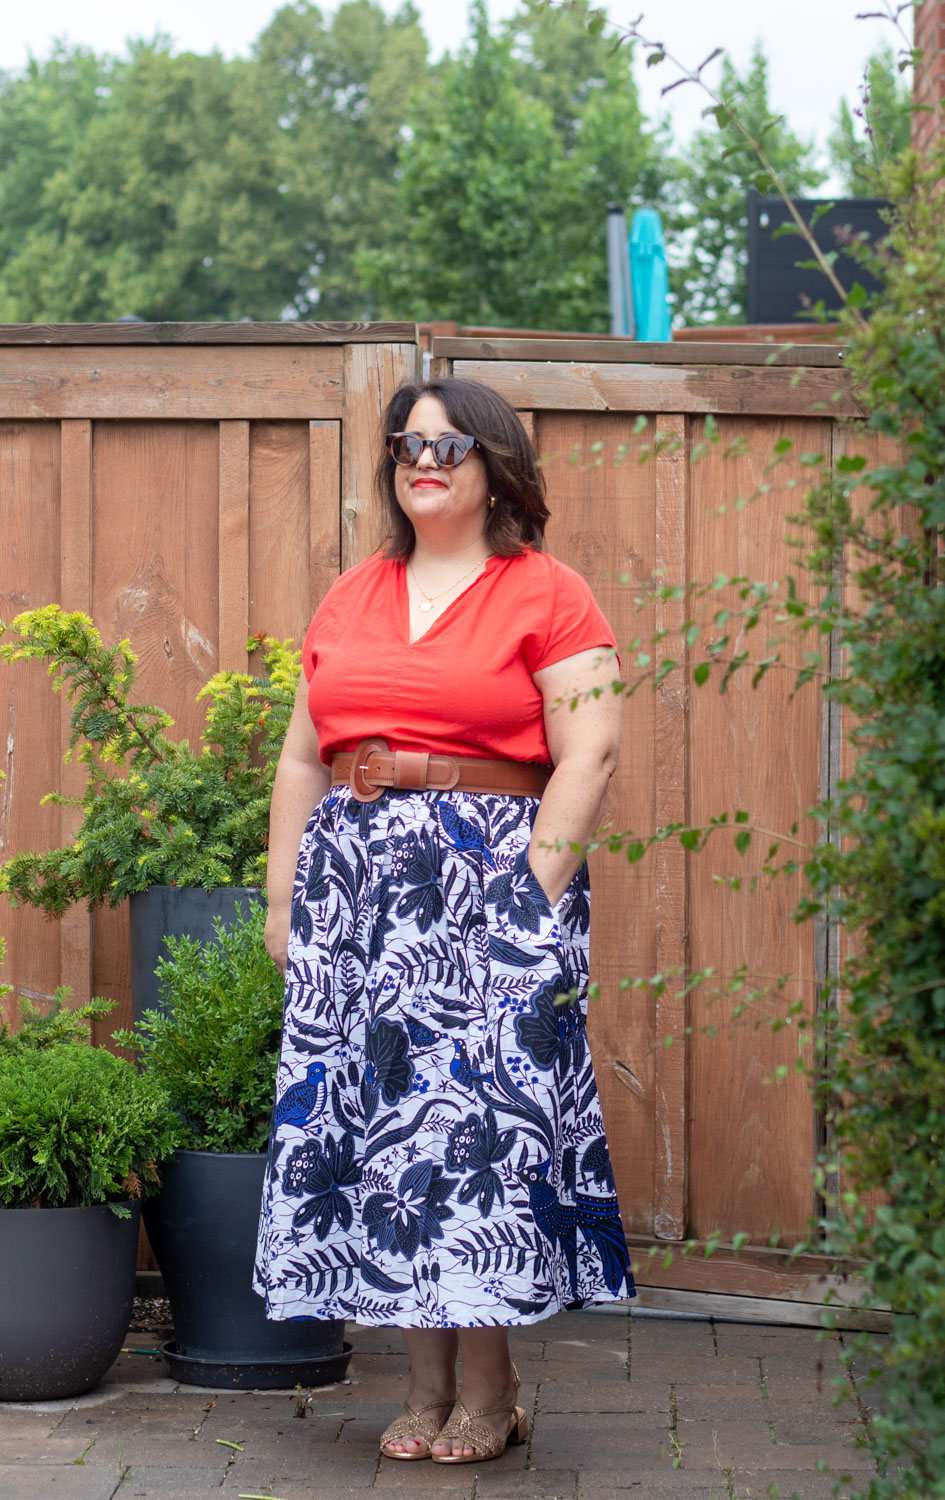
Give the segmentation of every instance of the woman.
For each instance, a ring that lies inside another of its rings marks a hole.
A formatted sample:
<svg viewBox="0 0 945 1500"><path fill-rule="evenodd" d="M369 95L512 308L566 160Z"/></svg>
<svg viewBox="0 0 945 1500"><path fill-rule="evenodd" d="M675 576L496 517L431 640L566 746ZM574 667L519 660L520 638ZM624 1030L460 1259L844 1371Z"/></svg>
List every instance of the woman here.
<svg viewBox="0 0 945 1500"><path fill-rule="evenodd" d="M376 476L391 528L387 547L337 580L309 626L302 652L304 672L275 781L269 855L267 945L287 976L287 1004L255 1282L271 1318L338 1317L403 1328L411 1368L406 1410L382 1436L382 1453L396 1459L468 1462L494 1457L528 1431L508 1350L508 1328L537 1321L568 1305L632 1295L632 1283L584 1028L589 916L587 871L577 846L593 836L618 751L621 697L603 689L614 679L613 636L583 579L541 550L545 519L544 484L522 424L504 398L475 382L444 380L402 387L385 413L387 438ZM462 1352L462 1388L456 1392L456 1360Z"/></svg>

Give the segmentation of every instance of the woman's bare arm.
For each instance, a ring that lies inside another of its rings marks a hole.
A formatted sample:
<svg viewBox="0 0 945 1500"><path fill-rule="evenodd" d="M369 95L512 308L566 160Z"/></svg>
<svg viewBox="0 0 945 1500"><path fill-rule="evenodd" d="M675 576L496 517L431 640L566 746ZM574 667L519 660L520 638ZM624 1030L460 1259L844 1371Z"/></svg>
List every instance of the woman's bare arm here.
<svg viewBox="0 0 945 1500"><path fill-rule="evenodd" d="M562 897L583 858L572 850L541 847L562 840L586 844L598 829L600 813L610 778L616 767L619 753L623 697L609 689L619 672L614 656L603 648L593 648L565 659L533 674L543 697L546 734L555 769L542 798L536 817L528 853L530 864L552 905ZM584 697L594 686L605 689L599 697ZM578 702L572 710L570 700L576 696Z"/></svg>
<svg viewBox="0 0 945 1500"><path fill-rule="evenodd" d="M330 770L320 761L318 738L307 707L308 682L302 674L275 778L271 803L267 884L268 906L265 936L267 950L281 970L285 971L294 879L303 832L314 808L330 787Z"/></svg>

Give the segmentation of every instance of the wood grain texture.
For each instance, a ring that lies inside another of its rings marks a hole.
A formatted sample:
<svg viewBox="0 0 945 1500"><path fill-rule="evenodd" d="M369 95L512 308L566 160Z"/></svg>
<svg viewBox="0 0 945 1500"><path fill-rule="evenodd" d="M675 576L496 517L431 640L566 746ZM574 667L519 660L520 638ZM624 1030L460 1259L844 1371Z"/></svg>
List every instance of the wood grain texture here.
<svg viewBox="0 0 945 1500"><path fill-rule="evenodd" d="M8 622L23 611L56 601L60 587L60 436L58 424L0 421L0 618ZM62 823L59 808L41 805L42 796L59 785L61 765L61 711L42 662L0 664L0 778L0 860L28 850L40 852L59 846ZM25 906L14 910L6 899L0 900L0 933L7 942L6 958L0 976L23 994L45 1003L61 980L59 931L39 912ZM15 993L0 999L0 1012L13 1022L20 1014Z"/></svg>
<svg viewBox="0 0 945 1500"><path fill-rule="evenodd" d="M627 1237L635 1274L643 1285L695 1291L710 1290L723 1294L792 1299L810 1303L822 1302L829 1288L840 1303L855 1303L861 1290L856 1281L856 1264L840 1265L831 1257L810 1253L792 1255L789 1249L779 1249L757 1244L747 1244L736 1254L730 1243L722 1242L709 1257L705 1253L706 1241L697 1239L688 1253L674 1252L669 1266L664 1264L666 1245L658 1240L632 1234Z"/></svg>
<svg viewBox="0 0 945 1500"><path fill-rule="evenodd" d="M638 1296L632 1308L660 1310L705 1318L709 1316L721 1320L751 1321L766 1324L823 1328L824 1302L798 1298L757 1297L735 1294L720 1294L711 1289L681 1291L638 1283ZM835 1302L831 1303L833 1327L844 1331L867 1330L887 1333L892 1331L892 1313L878 1311L866 1311ZM814 1278L808 1294L813 1298L826 1291L819 1278ZM854 1292L861 1290L854 1284Z"/></svg>
<svg viewBox="0 0 945 1500"><path fill-rule="evenodd" d="M602 991L588 1006L589 1031L622 1212L627 1226L650 1233L653 1221L654 1131L654 1016L652 1002L639 992L625 993L620 986L626 975L656 972L653 872L647 861L631 867L622 856L601 850L591 856L592 908L591 975ZM631 670L627 642L652 630L652 616L635 611L632 588L650 578L655 562L654 513L655 468L619 462L619 449L631 441L633 424L624 417L589 413L539 413L535 421L535 445L544 467L552 518L547 531L548 549L580 573L592 588L616 635L625 678ZM611 783L601 818L615 830L648 830L654 825L654 700L647 683L632 697L625 698L623 746L618 770Z"/></svg>
<svg viewBox="0 0 945 1500"><path fill-rule="evenodd" d="M793 923L790 913L802 890L801 872L761 885L754 894L725 885L730 876L746 880L761 867L773 832L787 834L797 820L800 839L815 840L816 825L802 815L818 798L821 760L821 702L814 684L792 698L793 670L811 643L794 636L783 649L784 667L771 671L757 690L751 687L751 668L738 671L723 696L718 690L720 669L690 695L690 817L694 826L705 827L712 816L745 810L755 831L749 853L739 857L730 831L713 835L706 849L689 859L689 960L693 970L714 969L711 986L722 985L745 964L750 988L773 985L782 974L792 976L783 992L757 1002L738 1020L733 1006L746 995L712 997L710 986L693 993L690 1003L689 1090L690 1230L695 1235L748 1233L754 1240L792 1243L804 1234L813 1207L814 1112L807 1081L795 1072L799 1043L795 1026L775 1033L769 1023L798 998L811 1016L816 992L813 925ZM794 455L820 451L829 440L828 423L787 419L777 423L720 418L718 439L691 468L691 578L710 581L722 573L773 582L795 569L795 552L786 545L786 516L797 509L797 491L786 487L792 478L803 484L807 472L794 457L772 476L767 469L776 440L790 438ZM750 634L733 622L732 638L721 659L748 648L752 662L762 658L774 625L763 622ZM739 608L736 587L712 593L701 606L711 638L713 613L724 606ZM738 510L733 502L767 481L776 486ZM723 454L739 435L748 445L746 456L727 460ZM699 422L690 433L693 445L703 439ZM773 1081L780 1066L788 1071L782 1083ZM782 860L795 850L782 844Z"/></svg>
<svg viewBox="0 0 945 1500"><path fill-rule="evenodd" d="M220 668L245 673L248 667L247 639L249 632L249 503L250 497L249 422L224 420L219 423L218 487L218 649Z"/></svg>
<svg viewBox="0 0 945 1500"><path fill-rule="evenodd" d="M382 413L397 387L405 382L419 379L422 363L419 345L374 346L364 344L345 346L343 373L344 390L342 472L342 570L371 555L384 535L385 527L374 496L373 473L382 439L381 428Z"/></svg>
<svg viewBox="0 0 945 1500"><path fill-rule="evenodd" d="M660 842L654 849L656 971L663 975L679 974L655 1000L656 1048L654 1070L655 1147L654 1168L654 1232L659 1239L680 1240L687 1235L687 1189L688 1169L686 1127L687 1067L689 1003L682 991L686 977L688 914L685 852L677 839ZM654 607L654 630L665 631L680 665L665 677L655 691L654 720L655 823L657 828L687 821L687 723L688 701L685 645L680 633L686 610L682 600L658 601ZM655 485L654 567L663 583L681 585L687 577L689 455L685 417L677 415L662 419L661 426L672 440L654 459Z"/></svg>
<svg viewBox="0 0 945 1500"><path fill-rule="evenodd" d="M342 347L248 345L237 352L225 347L125 347L94 349L67 345L60 347L0 347L0 415L14 418L203 419L276 419L341 416Z"/></svg>
<svg viewBox="0 0 945 1500"><path fill-rule="evenodd" d="M759 366L843 367L844 344L788 343L777 344L760 342L753 344L722 342L687 345L604 339L557 339L550 336L542 339L493 337L489 338L433 337L430 350L434 359L525 361L568 361L582 363L626 363L650 366L700 366L713 364Z"/></svg>
<svg viewBox="0 0 945 1500"><path fill-rule="evenodd" d="M816 409L833 416L858 414L848 371L814 368L803 372L781 368L692 364L688 366L580 362L496 361L453 358L453 375L493 384L515 408L699 414L808 415Z"/></svg>
<svg viewBox="0 0 945 1500"><path fill-rule="evenodd" d="M195 697L218 666L220 441L217 423L141 422L100 423L95 427L92 529L92 614L107 643L127 636L139 658L134 700L167 708L176 722L172 734L198 745L206 709ZM120 1001L113 1025L130 1024L129 960L126 909L95 914L93 990Z"/></svg>
<svg viewBox="0 0 945 1500"><path fill-rule="evenodd" d="M64 610L91 613L92 423L82 419L63 421L61 427L60 589L58 601ZM88 910L81 905L68 910L59 921L61 983L71 989L70 1004L77 1007L91 999L91 920ZM62 765L58 782L67 796L82 797L86 786L85 767L74 759ZM60 844L72 842L81 821L80 808L60 807ZM64 759L69 747L71 703L64 692L60 697L61 753ZM109 1019L95 1025L95 1041L104 1040L113 1028Z"/></svg>
<svg viewBox="0 0 945 1500"><path fill-rule="evenodd" d="M313 614L339 574L341 566L341 538L340 515L341 487L341 431L339 423L310 422L309 429L309 615Z"/></svg>
<svg viewBox="0 0 945 1500"><path fill-rule="evenodd" d="M417 324L410 322L286 322L192 323L188 322L55 324L49 323L0 325L0 345L99 345L104 346L234 344L293 344L404 343L417 341Z"/></svg>
<svg viewBox="0 0 945 1500"><path fill-rule="evenodd" d="M309 619L310 582L309 545L309 424L304 422L285 423L256 423L252 424L251 457L250 593L249 630L251 634L299 641Z"/></svg>

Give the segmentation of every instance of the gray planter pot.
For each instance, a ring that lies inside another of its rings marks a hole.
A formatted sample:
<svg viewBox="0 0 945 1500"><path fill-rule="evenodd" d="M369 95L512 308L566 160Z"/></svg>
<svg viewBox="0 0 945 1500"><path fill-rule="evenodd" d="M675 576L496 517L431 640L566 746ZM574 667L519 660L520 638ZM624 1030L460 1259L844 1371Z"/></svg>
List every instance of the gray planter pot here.
<svg viewBox="0 0 945 1500"><path fill-rule="evenodd" d="M165 1347L175 1378L185 1383L234 1388L270 1389L323 1384L343 1378L352 1349L344 1343L344 1320L295 1320L279 1322L267 1320L262 1299L251 1289L266 1154L179 1151L162 1169L162 1191L145 1205L144 1216L149 1238L163 1276L174 1320L175 1342Z"/></svg>
<svg viewBox="0 0 945 1500"><path fill-rule="evenodd" d="M262 893L258 888L220 887L208 892L198 887L152 886L145 891L131 895L129 903L131 950L131 985L134 1020L138 1021L147 1009L164 1009L155 970L158 960L166 955L163 938L185 936L204 942L212 939L214 918L233 921L235 905L244 914L248 914L251 901L261 901Z"/></svg>
<svg viewBox="0 0 945 1500"><path fill-rule="evenodd" d="M119 1219L106 1204L82 1208L0 1209L0 1401L49 1400L76 1396L90 1389L107 1372L121 1350L131 1317L141 1203L131 1200L131 1219Z"/></svg>

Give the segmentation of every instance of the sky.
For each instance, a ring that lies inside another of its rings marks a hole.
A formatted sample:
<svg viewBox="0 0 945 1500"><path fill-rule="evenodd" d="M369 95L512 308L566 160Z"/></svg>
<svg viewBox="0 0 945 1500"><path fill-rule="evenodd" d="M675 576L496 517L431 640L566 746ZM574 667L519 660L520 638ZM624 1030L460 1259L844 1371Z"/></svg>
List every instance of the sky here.
<svg viewBox="0 0 945 1500"><path fill-rule="evenodd" d="M724 46L740 69L747 62L754 39L760 39L770 61L771 102L798 133L824 144L841 96L855 104L866 58L887 37L898 48L903 44L889 21L857 19L857 12L896 8L891 0L752 0L605 0L606 11L616 27L643 14L643 33L665 43L685 66L695 68L718 45ZM33 0L19 7L7 1L0 31L0 69L20 69L30 54L43 58L56 36L102 51L121 53L128 37L151 37L159 30L170 34L179 48L203 52L216 48L228 56L244 54L278 7L276 0L132 0L84 0ZM686 84L661 99L660 90L678 75L668 62L649 70L637 69L644 106L651 117L668 113L680 143L697 127L708 100L697 88ZM415 0L435 56L459 46L466 32L467 0ZM487 0L493 21L504 19L517 9L517 0ZM382 0L389 12L397 8L398 0ZM704 75L710 82L717 73L711 66Z"/></svg>

